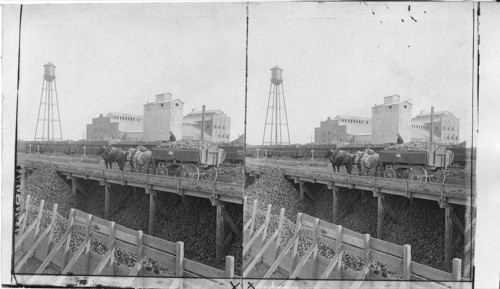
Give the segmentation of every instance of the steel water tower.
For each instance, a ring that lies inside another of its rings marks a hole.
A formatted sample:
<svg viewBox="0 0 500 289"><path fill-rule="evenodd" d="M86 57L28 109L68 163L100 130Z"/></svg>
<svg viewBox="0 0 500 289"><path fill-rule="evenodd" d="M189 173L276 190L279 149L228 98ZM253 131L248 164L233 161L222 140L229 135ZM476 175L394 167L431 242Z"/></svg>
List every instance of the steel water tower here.
<svg viewBox="0 0 500 289"><path fill-rule="evenodd" d="M266 114L266 118L262 145L290 145L290 140L288 122L286 108L285 96L283 87L282 70L280 67L276 66L271 69L271 80L268 101L268 106ZM287 133L283 137L285 128ZM283 128L283 126L287 127Z"/></svg>
<svg viewBox="0 0 500 289"><path fill-rule="evenodd" d="M44 72L40 102L35 133L35 141L62 141L62 134L57 92L55 70L55 65L50 62L44 65ZM40 123L41 125L41 136L38 136L39 128ZM43 116L40 115L42 108L43 106ZM56 133L57 130L60 133Z"/></svg>

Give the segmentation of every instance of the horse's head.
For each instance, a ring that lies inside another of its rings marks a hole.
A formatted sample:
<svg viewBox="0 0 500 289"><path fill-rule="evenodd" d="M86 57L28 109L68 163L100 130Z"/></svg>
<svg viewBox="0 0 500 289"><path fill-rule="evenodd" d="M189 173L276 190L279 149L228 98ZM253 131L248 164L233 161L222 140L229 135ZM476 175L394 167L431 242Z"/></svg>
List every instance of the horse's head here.
<svg viewBox="0 0 500 289"><path fill-rule="evenodd" d="M127 156L127 160L130 160L128 161L132 160L135 155L137 151L138 150L134 148L130 148L128 151Z"/></svg>

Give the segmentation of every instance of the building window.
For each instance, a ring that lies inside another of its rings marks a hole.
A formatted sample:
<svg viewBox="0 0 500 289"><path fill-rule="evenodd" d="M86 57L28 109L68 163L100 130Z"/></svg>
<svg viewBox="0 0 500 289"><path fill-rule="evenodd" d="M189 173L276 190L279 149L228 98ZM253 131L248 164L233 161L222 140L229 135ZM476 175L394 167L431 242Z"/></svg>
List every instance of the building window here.
<svg viewBox="0 0 500 289"><path fill-rule="evenodd" d="M179 103L176 103L175 106L178 107L179 105Z"/></svg>
<svg viewBox="0 0 500 289"><path fill-rule="evenodd" d="M164 107L164 104L162 102L161 107Z"/></svg>
<svg viewBox="0 0 500 289"><path fill-rule="evenodd" d="M389 109L392 109L392 105L391 106L390 104Z"/></svg>
<svg viewBox="0 0 500 289"><path fill-rule="evenodd" d="M405 110L407 107L407 105L404 105Z"/></svg>

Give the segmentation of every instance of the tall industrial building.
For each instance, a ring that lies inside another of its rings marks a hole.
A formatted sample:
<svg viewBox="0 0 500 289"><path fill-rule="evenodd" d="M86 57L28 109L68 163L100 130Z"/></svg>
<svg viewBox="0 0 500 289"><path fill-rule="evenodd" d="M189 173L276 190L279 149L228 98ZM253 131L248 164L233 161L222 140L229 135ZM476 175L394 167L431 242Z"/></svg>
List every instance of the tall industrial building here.
<svg viewBox="0 0 500 289"><path fill-rule="evenodd" d="M371 139L373 144L394 143L397 141L397 134L399 133L405 142L411 141L411 120L412 104L407 101L401 101L399 95L393 95L391 96L384 97L384 103L379 105L372 106L372 134Z"/></svg>
<svg viewBox="0 0 500 289"><path fill-rule="evenodd" d="M322 144L341 142L353 142L362 143L369 142L372 128L372 122L370 118L338 115L333 119L329 118L325 121L320 122L320 127L315 128L315 143Z"/></svg>
<svg viewBox="0 0 500 289"><path fill-rule="evenodd" d="M172 94L168 93L156 95L156 101L151 103L144 104L143 141L169 140L169 131L172 131L178 140L182 139L182 130L183 108L184 103L181 100L177 99L172 100Z"/></svg>
<svg viewBox="0 0 500 289"><path fill-rule="evenodd" d="M230 132L231 118L226 115L223 111L217 109L215 110L205 110L205 126L204 130L205 136L205 140L208 135L210 140L220 142L230 142ZM184 131L189 131L196 135L185 136L185 138L196 138L201 136L202 116L202 111L200 110L194 109L184 117L183 120ZM199 130L187 129L187 127L193 127Z"/></svg>
<svg viewBox="0 0 500 289"><path fill-rule="evenodd" d="M130 141L142 140L143 120L143 116L137 115L111 112L104 116L101 113L98 118L93 118L91 124L87 124L87 133L86 135L88 140L105 140L116 139Z"/></svg>
<svg viewBox="0 0 500 289"><path fill-rule="evenodd" d="M459 143L459 139L460 119L455 117L451 112L447 111L440 111L434 113L434 134L433 141L438 142L455 144ZM421 111L412 121L412 127L417 127L425 131L427 136L430 138L431 120L431 114Z"/></svg>

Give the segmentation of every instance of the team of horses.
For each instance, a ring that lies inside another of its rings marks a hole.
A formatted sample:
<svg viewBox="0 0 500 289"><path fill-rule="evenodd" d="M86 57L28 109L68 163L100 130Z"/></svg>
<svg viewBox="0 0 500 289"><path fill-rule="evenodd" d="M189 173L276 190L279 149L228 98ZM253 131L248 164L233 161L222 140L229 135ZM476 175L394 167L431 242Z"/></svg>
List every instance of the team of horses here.
<svg viewBox="0 0 500 289"><path fill-rule="evenodd" d="M132 172L139 171L144 167L146 168L146 171L149 175L150 168L154 168L155 162L151 151L148 150L141 146L137 148L131 148L126 151L124 151L118 148L109 146L103 146L100 152L102 156L107 169L112 169L112 164L116 162L119 167L120 171L124 172L125 164L128 162L131 168Z"/></svg>
<svg viewBox="0 0 500 289"><path fill-rule="evenodd" d="M379 155L372 150L368 148L363 151L357 151L356 153L352 154L346 151L341 150L337 148L337 149L330 151L330 155L328 157L332 165L334 172L340 172L340 167L343 166L345 167L349 175L351 175L354 164L358 169L359 175L371 175L372 173L376 176L383 171L383 164L380 160Z"/></svg>

